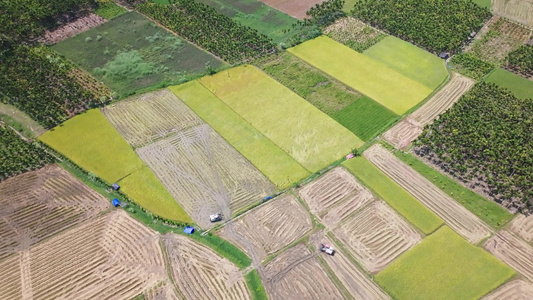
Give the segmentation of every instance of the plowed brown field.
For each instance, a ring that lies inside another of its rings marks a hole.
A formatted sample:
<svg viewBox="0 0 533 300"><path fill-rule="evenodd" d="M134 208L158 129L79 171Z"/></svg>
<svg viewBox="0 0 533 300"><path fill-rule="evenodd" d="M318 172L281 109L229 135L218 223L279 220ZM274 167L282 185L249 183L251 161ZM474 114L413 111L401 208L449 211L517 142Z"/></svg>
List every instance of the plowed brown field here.
<svg viewBox="0 0 533 300"><path fill-rule="evenodd" d="M511 223L510 228L510 230L522 238L526 241L530 243L533 242L533 215L526 216L521 214L518 214Z"/></svg>
<svg viewBox="0 0 533 300"><path fill-rule="evenodd" d="M438 92L426 103L410 115L383 134L383 138L394 146L399 149L406 149L421 133L425 125L429 124L437 117L448 109L466 92L472 87L475 82L471 79L455 73L449 83Z"/></svg>
<svg viewBox="0 0 533 300"><path fill-rule="evenodd" d="M484 248L486 249L499 259L506 263L525 277L531 281L533 280L533 247L507 231L503 230L494 235L494 236L485 243Z"/></svg>
<svg viewBox="0 0 533 300"><path fill-rule="evenodd" d="M337 167L304 187L299 191L299 195L304 199L309 206L311 212L319 217L325 225L331 228L334 227L344 218L373 199L373 195L365 188L348 172L342 168Z"/></svg>
<svg viewBox="0 0 533 300"><path fill-rule="evenodd" d="M159 244L159 238L157 234L131 218L125 212L117 211L91 221L18 254L19 267L14 266L11 258L0 263L0 270L20 270L20 277L14 281L18 287L14 289L5 283L0 286L0 296L7 293L14 294L13 290L20 289L22 294L34 299L130 299L166 279L167 275L162 253Z"/></svg>
<svg viewBox="0 0 533 300"><path fill-rule="evenodd" d="M230 231L226 228L221 229L219 232L222 237L235 244L251 255L255 255L260 262L267 256L279 250L302 237L305 234L313 228L309 214L293 195L285 195L266 204L226 226L232 226ZM248 249L251 245L254 249ZM254 254L249 253L252 250Z"/></svg>
<svg viewBox="0 0 533 300"><path fill-rule="evenodd" d="M418 243L421 239L420 235L405 221L393 210L381 201L374 201L340 224L333 232L336 237L347 247L359 263L371 273L376 273L384 269L393 260L402 253Z"/></svg>
<svg viewBox="0 0 533 300"><path fill-rule="evenodd" d="M165 245L171 265L173 279L183 295L187 299L251 299L243 276L236 266L226 259L220 256L210 248L204 245L196 243L190 239L182 236L172 234L163 236L163 241Z"/></svg>
<svg viewBox="0 0 533 300"><path fill-rule="evenodd" d="M77 19L73 22L68 23L57 28L52 31L46 31L40 39L43 43L52 44L59 42L80 33L87 31L92 28L97 26L107 21L106 19L95 14L91 14Z"/></svg>
<svg viewBox="0 0 533 300"><path fill-rule="evenodd" d="M403 188L424 204L447 223L453 229L472 243L477 243L491 234L491 230L489 226L449 196L410 167L405 164L380 145L376 144L364 152L364 156Z"/></svg>
<svg viewBox="0 0 533 300"><path fill-rule="evenodd" d="M515 280L505 284L494 291L488 295L482 298L482 300L524 300L533 299L533 284L520 280Z"/></svg>
<svg viewBox="0 0 533 300"><path fill-rule="evenodd" d="M120 102L102 108L102 113L124 138L129 144L135 147L139 147L153 142L170 134L192 126L203 124L205 123L171 92L165 89L132 97Z"/></svg>
<svg viewBox="0 0 533 300"><path fill-rule="evenodd" d="M137 149L137 153L147 164L164 186L198 225L205 228L213 226L209 219L209 215L218 212L222 212L225 218L229 218L231 214L249 205L274 192L275 188L273 184L247 160L206 124L185 129L169 137L148 146Z"/></svg>
<svg viewBox="0 0 533 300"><path fill-rule="evenodd" d="M0 272L0 299L26 299L24 298L32 295L26 293L23 298L21 267L21 258L19 254L17 254L1 262L0 263L0 268L3 272Z"/></svg>
<svg viewBox="0 0 533 300"><path fill-rule="evenodd" d="M0 260L18 251L27 250L30 246L59 232L93 217L110 207L108 200L89 188L66 171L56 165L49 165L41 169L13 177L0 183Z"/></svg>
<svg viewBox="0 0 533 300"><path fill-rule="evenodd" d="M342 299L343 295L322 267L316 258L317 252L311 252L304 244L298 244L276 257L265 266L263 270L263 282L270 299Z"/></svg>
<svg viewBox="0 0 533 300"><path fill-rule="evenodd" d="M299 19L303 19L307 16L306 13L310 8L314 6L318 3L324 2L326 0L262 0L260 1L276 9L289 15Z"/></svg>

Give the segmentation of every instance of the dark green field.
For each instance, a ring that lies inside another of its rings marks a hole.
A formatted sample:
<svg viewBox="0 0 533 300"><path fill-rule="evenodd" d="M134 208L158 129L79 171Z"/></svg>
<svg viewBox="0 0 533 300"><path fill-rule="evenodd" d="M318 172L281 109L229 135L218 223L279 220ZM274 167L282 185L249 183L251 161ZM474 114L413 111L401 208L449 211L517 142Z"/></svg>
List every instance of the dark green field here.
<svg viewBox="0 0 533 300"><path fill-rule="evenodd" d="M205 73L207 64L214 68L221 67L224 63L212 55L173 35L141 15L131 12L122 15L106 23L54 45L54 49L64 55L121 95L127 95L144 88L156 85L165 85L182 82L188 78L196 75Z"/></svg>

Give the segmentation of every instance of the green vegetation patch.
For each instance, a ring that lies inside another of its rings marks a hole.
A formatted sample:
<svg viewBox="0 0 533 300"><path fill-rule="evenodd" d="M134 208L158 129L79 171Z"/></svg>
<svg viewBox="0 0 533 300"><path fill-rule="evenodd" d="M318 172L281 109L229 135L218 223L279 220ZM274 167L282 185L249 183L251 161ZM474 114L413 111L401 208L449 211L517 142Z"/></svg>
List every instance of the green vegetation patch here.
<svg viewBox="0 0 533 300"><path fill-rule="evenodd" d="M175 36L138 13L130 12L119 16L108 22L56 44L52 47L86 70L115 91L123 95L128 95L138 90L157 85L164 85L181 83L193 77L206 73L208 68L219 68L225 64L210 54L198 48L190 43Z"/></svg>
<svg viewBox="0 0 533 300"><path fill-rule="evenodd" d="M448 110L423 131L415 143L415 153L436 162L443 169L450 173L455 177L471 184L481 185L488 193L491 198L508 207L520 208L531 205L533 194L531 187L533 180L533 166L531 158L533 151L533 99L518 99L508 90L491 83L480 82L464 95Z"/></svg>
<svg viewBox="0 0 533 300"><path fill-rule="evenodd" d="M438 231L427 237L419 244L402 255L376 276L376 281L396 299L478 299L510 279L515 273L512 269L482 249L469 243L446 226L442 226Z"/></svg>
<svg viewBox="0 0 533 300"><path fill-rule="evenodd" d="M507 59L507 67L517 71L518 72L524 74L528 77L533 76L533 45L526 44L521 46L517 49L509 53Z"/></svg>
<svg viewBox="0 0 533 300"><path fill-rule="evenodd" d="M473 0L473 2L481 7L482 7L486 8L490 10L491 6L491 0Z"/></svg>
<svg viewBox="0 0 533 300"><path fill-rule="evenodd" d="M497 68L486 77L485 81L494 83L509 90L514 93L516 97L523 99L529 98L533 98L533 81L529 80L525 78L508 71L498 68Z"/></svg>
<svg viewBox="0 0 533 300"><path fill-rule="evenodd" d="M348 106L334 114L332 117L338 122L363 140L368 141L375 137L380 132L391 125L398 117L398 116L391 111L369 98L367 97L362 97Z"/></svg>
<svg viewBox="0 0 533 300"><path fill-rule="evenodd" d="M260 277L258 271L255 269L250 272L244 276L248 287L254 300L268 300L268 297L264 288Z"/></svg>
<svg viewBox="0 0 533 300"><path fill-rule="evenodd" d="M108 2L102 5L100 5L97 9L96 8L94 13L106 19L110 20L114 18L127 12L128 11L124 8L118 5L113 2Z"/></svg>
<svg viewBox="0 0 533 300"><path fill-rule="evenodd" d="M364 144L358 137L312 105L264 73L252 66L246 65L221 72L216 75L202 78L198 81L255 128L287 153L308 170L312 172L318 171Z"/></svg>
<svg viewBox="0 0 533 300"><path fill-rule="evenodd" d="M229 107L203 86L195 80L178 86L169 87L171 91L186 104L201 118L208 124L266 176L271 181L280 189L286 188L310 175L308 171L271 141L236 113Z"/></svg>
<svg viewBox="0 0 533 300"><path fill-rule="evenodd" d="M483 197L471 190L463 186L454 180L427 165L412 155L398 151L392 151L396 156L406 163L423 176L438 187L473 213L488 224L494 228L500 228L512 219L514 215L509 212L497 204Z"/></svg>
<svg viewBox="0 0 533 300"><path fill-rule="evenodd" d="M444 224L443 220L441 219L425 206L417 200L388 177L367 160L363 157L356 157L342 163L345 167L365 184L375 192L392 207L415 226L421 230L425 234L430 234Z"/></svg>
<svg viewBox="0 0 533 300"><path fill-rule="evenodd" d="M153 213L166 218L186 222L192 221L185 213L179 204L173 200L152 172L147 169L145 165L127 143L105 118L98 109L93 109L71 119L59 126L45 133L39 137L40 140L61 153L78 165L89 172L93 173L104 180L109 184L119 181L122 186L122 191L134 201Z"/></svg>
<svg viewBox="0 0 533 300"><path fill-rule="evenodd" d="M171 220L176 220L188 223L192 223L192 220L181 207L173 198L148 167L145 166L117 182L121 187L121 191L124 193L138 204L149 211L154 213L159 216Z"/></svg>
<svg viewBox="0 0 533 300"><path fill-rule="evenodd" d="M399 115L403 114L411 108L426 98L433 90L393 70L382 63L355 51L325 36L322 36L287 50L314 66L351 87L361 92Z"/></svg>
<svg viewBox="0 0 533 300"><path fill-rule="evenodd" d="M416 81L433 90L435 89L447 78L448 74L444 61L438 57L414 45L392 36L388 36L376 44L365 51L364 54L374 59L383 63L390 68Z"/></svg>
<svg viewBox="0 0 533 300"><path fill-rule="evenodd" d="M477 57L473 54L469 53L461 53L463 54L458 54L453 57L450 62L451 67L456 71L471 78L479 80L489 73L494 69L494 65L488 62L486 62Z"/></svg>

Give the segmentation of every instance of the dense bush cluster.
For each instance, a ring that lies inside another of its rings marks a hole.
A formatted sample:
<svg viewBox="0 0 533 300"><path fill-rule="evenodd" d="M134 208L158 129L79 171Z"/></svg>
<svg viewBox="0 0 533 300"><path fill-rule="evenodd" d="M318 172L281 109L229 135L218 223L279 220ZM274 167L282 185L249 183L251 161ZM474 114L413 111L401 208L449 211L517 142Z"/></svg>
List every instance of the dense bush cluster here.
<svg viewBox="0 0 533 300"><path fill-rule="evenodd" d="M488 10L477 5L471 1L457 0L361 0L356 2L352 12L354 16L374 26L388 31L392 34L436 53L443 51L453 51L460 47L472 32L481 28L485 20L491 15Z"/></svg>
<svg viewBox="0 0 533 300"><path fill-rule="evenodd" d="M336 20L340 18L345 16L345 14L342 10L345 2L344 0L328 0L321 3L317 3L314 7L312 7L306 12L308 16L311 16L311 21L319 26L326 26L332 24Z"/></svg>
<svg viewBox="0 0 533 300"><path fill-rule="evenodd" d="M0 91L1 101L14 105L47 128L53 127L66 120L77 113L89 108L102 104L100 99L82 86L68 73L74 66L49 48L42 46L33 47L29 46L20 46L8 54L0 55Z"/></svg>
<svg viewBox="0 0 533 300"><path fill-rule="evenodd" d="M522 208L526 206L531 208L533 196L531 185L533 181L533 105L533 99L522 100L517 98L509 91L494 84L481 82L475 85L469 92L462 96L454 106L443 114L432 124L427 126L417 141L415 151L419 155L427 157L447 172L464 181L481 187L494 199L510 207Z"/></svg>
<svg viewBox="0 0 533 300"><path fill-rule="evenodd" d="M52 162L52 157L48 155L45 151L33 144L24 140L11 129L0 124L0 158L0 181L15 175L42 167Z"/></svg>
<svg viewBox="0 0 533 300"><path fill-rule="evenodd" d="M528 75L533 74L533 45L526 44L521 46L516 50L509 53L507 59L507 67L513 70L523 74Z"/></svg>
<svg viewBox="0 0 533 300"><path fill-rule="evenodd" d="M217 12L212 8L204 4L189 0L175 0L172 5L165 5L145 2L136 7L139 11L155 19L165 26L192 42L193 42L227 61L232 63L236 62L245 61L275 51L275 46L271 39L254 29L239 24L228 17Z"/></svg>
<svg viewBox="0 0 533 300"><path fill-rule="evenodd" d="M455 55L452 59L451 63L456 70L465 75L478 80L482 79L486 75L493 69L494 69L494 65L488 62L486 62L471 53L464 53Z"/></svg>

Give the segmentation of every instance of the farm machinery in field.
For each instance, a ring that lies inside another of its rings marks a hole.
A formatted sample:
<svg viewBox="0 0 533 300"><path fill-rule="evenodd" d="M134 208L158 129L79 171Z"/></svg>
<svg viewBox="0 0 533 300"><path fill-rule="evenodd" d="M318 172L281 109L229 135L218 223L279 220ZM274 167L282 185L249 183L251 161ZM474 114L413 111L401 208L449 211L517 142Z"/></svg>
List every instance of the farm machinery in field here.
<svg viewBox="0 0 533 300"><path fill-rule="evenodd" d="M210 217L209 217L211 222L214 223L212 222L217 222L222 220L222 213L218 213L210 215Z"/></svg>
<svg viewBox="0 0 533 300"><path fill-rule="evenodd" d="M331 246L328 244L320 244L319 250L322 252L324 252L332 256L335 254L335 249Z"/></svg>

